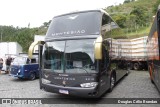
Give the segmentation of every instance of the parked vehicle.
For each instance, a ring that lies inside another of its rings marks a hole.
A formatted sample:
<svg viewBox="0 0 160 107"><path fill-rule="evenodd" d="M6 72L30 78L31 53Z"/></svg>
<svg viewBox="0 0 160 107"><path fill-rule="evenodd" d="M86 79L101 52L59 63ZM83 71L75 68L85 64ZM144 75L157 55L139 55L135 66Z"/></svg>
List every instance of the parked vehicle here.
<svg viewBox="0 0 160 107"><path fill-rule="evenodd" d="M21 56L17 56L13 61L11 65L11 72L10 72L12 76L17 77L20 79L22 79L26 78L32 80L36 79L36 77L39 77L39 67L38 60L38 56L35 56L31 58L27 57L29 56L23 55Z"/></svg>
<svg viewBox="0 0 160 107"><path fill-rule="evenodd" d="M147 42L147 47L148 63L148 68L150 76L150 78L151 82L155 84L155 85L159 91L160 93L160 8L159 8L155 17L151 28L150 31Z"/></svg>
<svg viewBox="0 0 160 107"><path fill-rule="evenodd" d="M115 47L119 45L121 46L119 47L117 47L123 51L120 52L122 52L121 54L124 59L128 61L128 65L129 69L138 70L148 69L147 62L147 50L146 48L147 36L143 36L145 37L141 37L132 39L120 39L119 38L118 43L113 43L113 47Z"/></svg>
<svg viewBox="0 0 160 107"><path fill-rule="evenodd" d="M58 93L83 97L99 97L103 95L107 90L112 91L112 90L116 83L118 81L124 76L128 74L128 70L126 65L127 61L122 59L121 53L121 49L118 50L116 55L111 54L112 45L113 41L117 41L121 38L126 38L124 34L122 29L120 29L118 25L113 21L109 14L102 10L91 10L87 11L83 11L66 14L54 17L51 23L47 33L45 37L45 41L40 41L32 43L29 49L29 56L32 57L32 53L34 48L37 44L42 44L39 45L40 71L40 89L42 89L49 92Z"/></svg>

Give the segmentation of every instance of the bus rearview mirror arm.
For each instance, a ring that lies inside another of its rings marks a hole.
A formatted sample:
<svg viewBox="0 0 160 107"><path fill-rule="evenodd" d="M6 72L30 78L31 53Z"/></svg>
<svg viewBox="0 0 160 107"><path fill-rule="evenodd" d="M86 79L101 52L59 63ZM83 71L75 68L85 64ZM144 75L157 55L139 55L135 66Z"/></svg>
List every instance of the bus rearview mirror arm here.
<svg viewBox="0 0 160 107"><path fill-rule="evenodd" d="M42 44L42 45L46 42L42 41L36 41L32 43L29 48L28 53L29 58L32 58L34 49L35 46L38 45Z"/></svg>
<svg viewBox="0 0 160 107"><path fill-rule="evenodd" d="M101 60L102 58L102 43L103 39L102 36L99 36L96 40L95 44L95 48L94 53L96 61L97 60Z"/></svg>

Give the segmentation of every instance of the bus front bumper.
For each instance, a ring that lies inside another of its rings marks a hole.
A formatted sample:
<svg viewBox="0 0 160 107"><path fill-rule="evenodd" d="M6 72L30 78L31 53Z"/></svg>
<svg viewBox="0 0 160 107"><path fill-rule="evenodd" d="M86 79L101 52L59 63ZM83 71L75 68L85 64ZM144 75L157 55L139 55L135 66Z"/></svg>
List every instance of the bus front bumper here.
<svg viewBox="0 0 160 107"><path fill-rule="evenodd" d="M42 82L41 87L41 89L47 91L47 92L58 93L63 94L76 96L81 97L92 98L96 98L100 97L100 96L96 87L89 88L75 87L69 87L65 86L67 87L61 86L50 84L43 84Z"/></svg>

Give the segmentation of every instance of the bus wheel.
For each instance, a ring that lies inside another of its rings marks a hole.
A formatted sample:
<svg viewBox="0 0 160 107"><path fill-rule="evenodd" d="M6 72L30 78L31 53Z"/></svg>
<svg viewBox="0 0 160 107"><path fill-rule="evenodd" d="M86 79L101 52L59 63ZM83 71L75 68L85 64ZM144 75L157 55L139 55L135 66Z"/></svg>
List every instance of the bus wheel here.
<svg viewBox="0 0 160 107"><path fill-rule="evenodd" d="M115 84L116 79L115 81L115 75L113 73L110 78L110 85L109 92L112 92L113 88Z"/></svg>
<svg viewBox="0 0 160 107"><path fill-rule="evenodd" d="M35 73L32 72L30 75L29 79L32 80L34 80L36 77Z"/></svg>
<svg viewBox="0 0 160 107"><path fill-rule="evenodd" d="M134 63L134 67L133 65L134 70L139 70L140 68L140 67L139 63Z"/></svg>

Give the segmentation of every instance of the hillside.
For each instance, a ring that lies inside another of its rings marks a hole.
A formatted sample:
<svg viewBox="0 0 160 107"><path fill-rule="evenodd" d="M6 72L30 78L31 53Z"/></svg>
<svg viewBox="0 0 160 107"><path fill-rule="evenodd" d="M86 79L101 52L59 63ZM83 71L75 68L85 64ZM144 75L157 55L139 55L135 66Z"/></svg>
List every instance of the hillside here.
<svg viewBox="0 0 160 107"><path fill-rule="evenodd" d="M160 2L160 0L136 0L138 1L132 0L124 0L127 1L132 1L130 2L121 4L117 6L110 6L105 9L112 17L125 32L130 38L133 38L143 36L147 36L150 30L150 29L152 22L152 16L155 15L156 10L158 5ZM10 26L0 26L0 29L1 41L6 42L10 42L10 41L14 42L14 41L19 43L23 48L23 52L27 52L30 45L33 41L34 39L34 35L45 35L49 25L51 21L45 22L44 22L42 26L35 28L22 28Z"/></svg>
<svg viewBox="0 0 160 107"><path fill-rule="evenodd" d="M114 13L112 12L119 13L117 12L124 13L130 13L133 9L134 7L138 7L145 8L150 12L152 13L153 7L157 0L138 0L136 1L131 2L127 3L124 3L117 6L110 6L106 8L106 11L109 13Z"/></svg>
<svg viewBox="0 0 160 107"><path fill-rule="evenodd" d="M160 3L160 0L140 0L134 1L136 0L131 0L130 2L121 4L116 6L110 6L104 9L105 10L107 11L118 24L121 28L123 28L127 35L131 38L139 37L141 36L145 36L149 34L150 28L152 24L152 20L153 20L152 16L155 15L157 7L157 3ZM124 1L128 1L130 0L126 0Z"/></svg>

